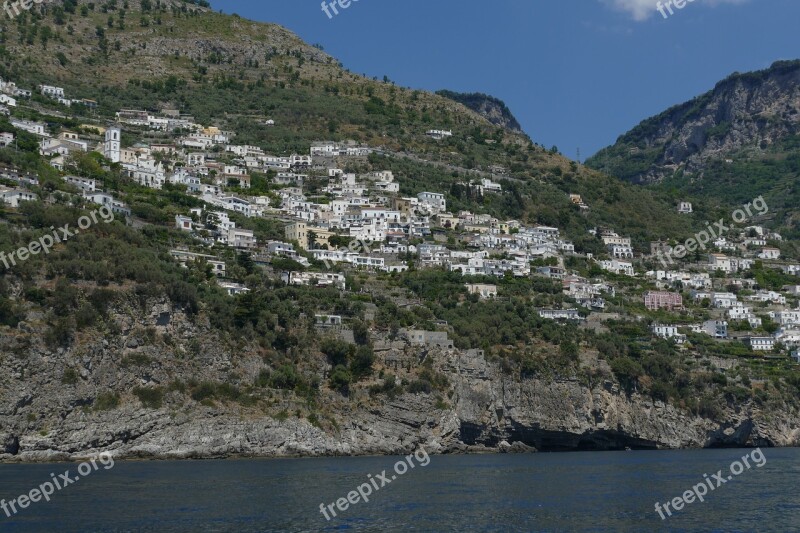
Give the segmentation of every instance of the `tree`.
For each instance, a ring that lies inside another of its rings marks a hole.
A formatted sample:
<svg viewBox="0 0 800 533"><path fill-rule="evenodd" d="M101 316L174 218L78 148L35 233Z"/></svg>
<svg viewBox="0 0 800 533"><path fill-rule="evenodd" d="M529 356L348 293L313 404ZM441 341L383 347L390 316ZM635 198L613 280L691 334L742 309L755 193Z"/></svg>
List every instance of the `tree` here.
<svg viewBox="0 0 800 533"><path fill-rule="evenodd" d="M329 381L331 388L340 392L345 395L349 395L349 387L352 381L352 376L349 370L343 365L338 365L334 370L330 377Z"/></svg>

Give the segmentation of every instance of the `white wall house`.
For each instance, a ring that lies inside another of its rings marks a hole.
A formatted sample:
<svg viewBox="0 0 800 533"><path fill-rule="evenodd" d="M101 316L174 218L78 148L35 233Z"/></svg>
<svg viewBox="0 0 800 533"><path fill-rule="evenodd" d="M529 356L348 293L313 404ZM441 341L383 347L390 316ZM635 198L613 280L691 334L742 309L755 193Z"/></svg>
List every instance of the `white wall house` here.
<svg viewBox="0 0 800 533"><path fill-rule="evenodd" d="M39 89L42 95L57 99L60 98L65 98L64 89L60 87L45 85L40 85Z"/></svg>
<svg viewBox="0 0 800 533"><path fill-rule="evenodd" d="M420 203L428 206L435 210L442 211L446 211L446 202L444 194L429 192L422 192L417 195L417 197Z"/></svg>
<svg viewBox="0 0 800 533"><path fill-rule="evenodd" d="M772 351L775 346L775 340L771 337L748 337L748 343L753 351Z"/></svg>

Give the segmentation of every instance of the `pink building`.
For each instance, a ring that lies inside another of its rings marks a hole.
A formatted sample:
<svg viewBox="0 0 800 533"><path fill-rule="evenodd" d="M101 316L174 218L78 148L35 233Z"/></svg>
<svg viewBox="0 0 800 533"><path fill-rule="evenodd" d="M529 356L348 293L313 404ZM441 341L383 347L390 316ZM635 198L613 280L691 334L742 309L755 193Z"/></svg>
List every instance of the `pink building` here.
<svg viewBox="0 0 800 533"><path fill-rule="evenodd" d="M648 310L666 309L670 310L681 309L683 308L682 296L678 293L674 293L663 291L649 291L644 296L644 303Z"/></svg>

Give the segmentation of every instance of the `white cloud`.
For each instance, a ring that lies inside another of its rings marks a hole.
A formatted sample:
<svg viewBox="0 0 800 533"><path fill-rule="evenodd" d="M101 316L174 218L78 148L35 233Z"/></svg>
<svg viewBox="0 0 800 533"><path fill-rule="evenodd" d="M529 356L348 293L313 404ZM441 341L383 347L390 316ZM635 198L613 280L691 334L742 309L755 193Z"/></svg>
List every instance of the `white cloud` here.
<svg viewBox="0 0 800 533"><path fill-rule="evenodd" d="M643 21L658 13L656 7L659 0L600 0L605 4L610 6L618 10L629 13L634 20L639 21ZM740 4L748 0L688 0L684 9L689 6L692 2L703 3L710 5L727 4ZM667 0L661 0L662 5L668 3Z"/></svg>

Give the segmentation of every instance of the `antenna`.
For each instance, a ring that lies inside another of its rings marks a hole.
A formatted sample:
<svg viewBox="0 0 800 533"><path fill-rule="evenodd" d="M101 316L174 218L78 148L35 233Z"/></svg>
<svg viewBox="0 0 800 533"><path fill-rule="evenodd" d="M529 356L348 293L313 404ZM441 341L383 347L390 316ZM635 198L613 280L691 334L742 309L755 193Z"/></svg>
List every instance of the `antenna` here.
<svg viewBox="0 0 800 533"><path fill-rule="evenodd" d="M581 158L580 147L578 147L577 150L577 162L579 163L581 162Z"/></svg>

